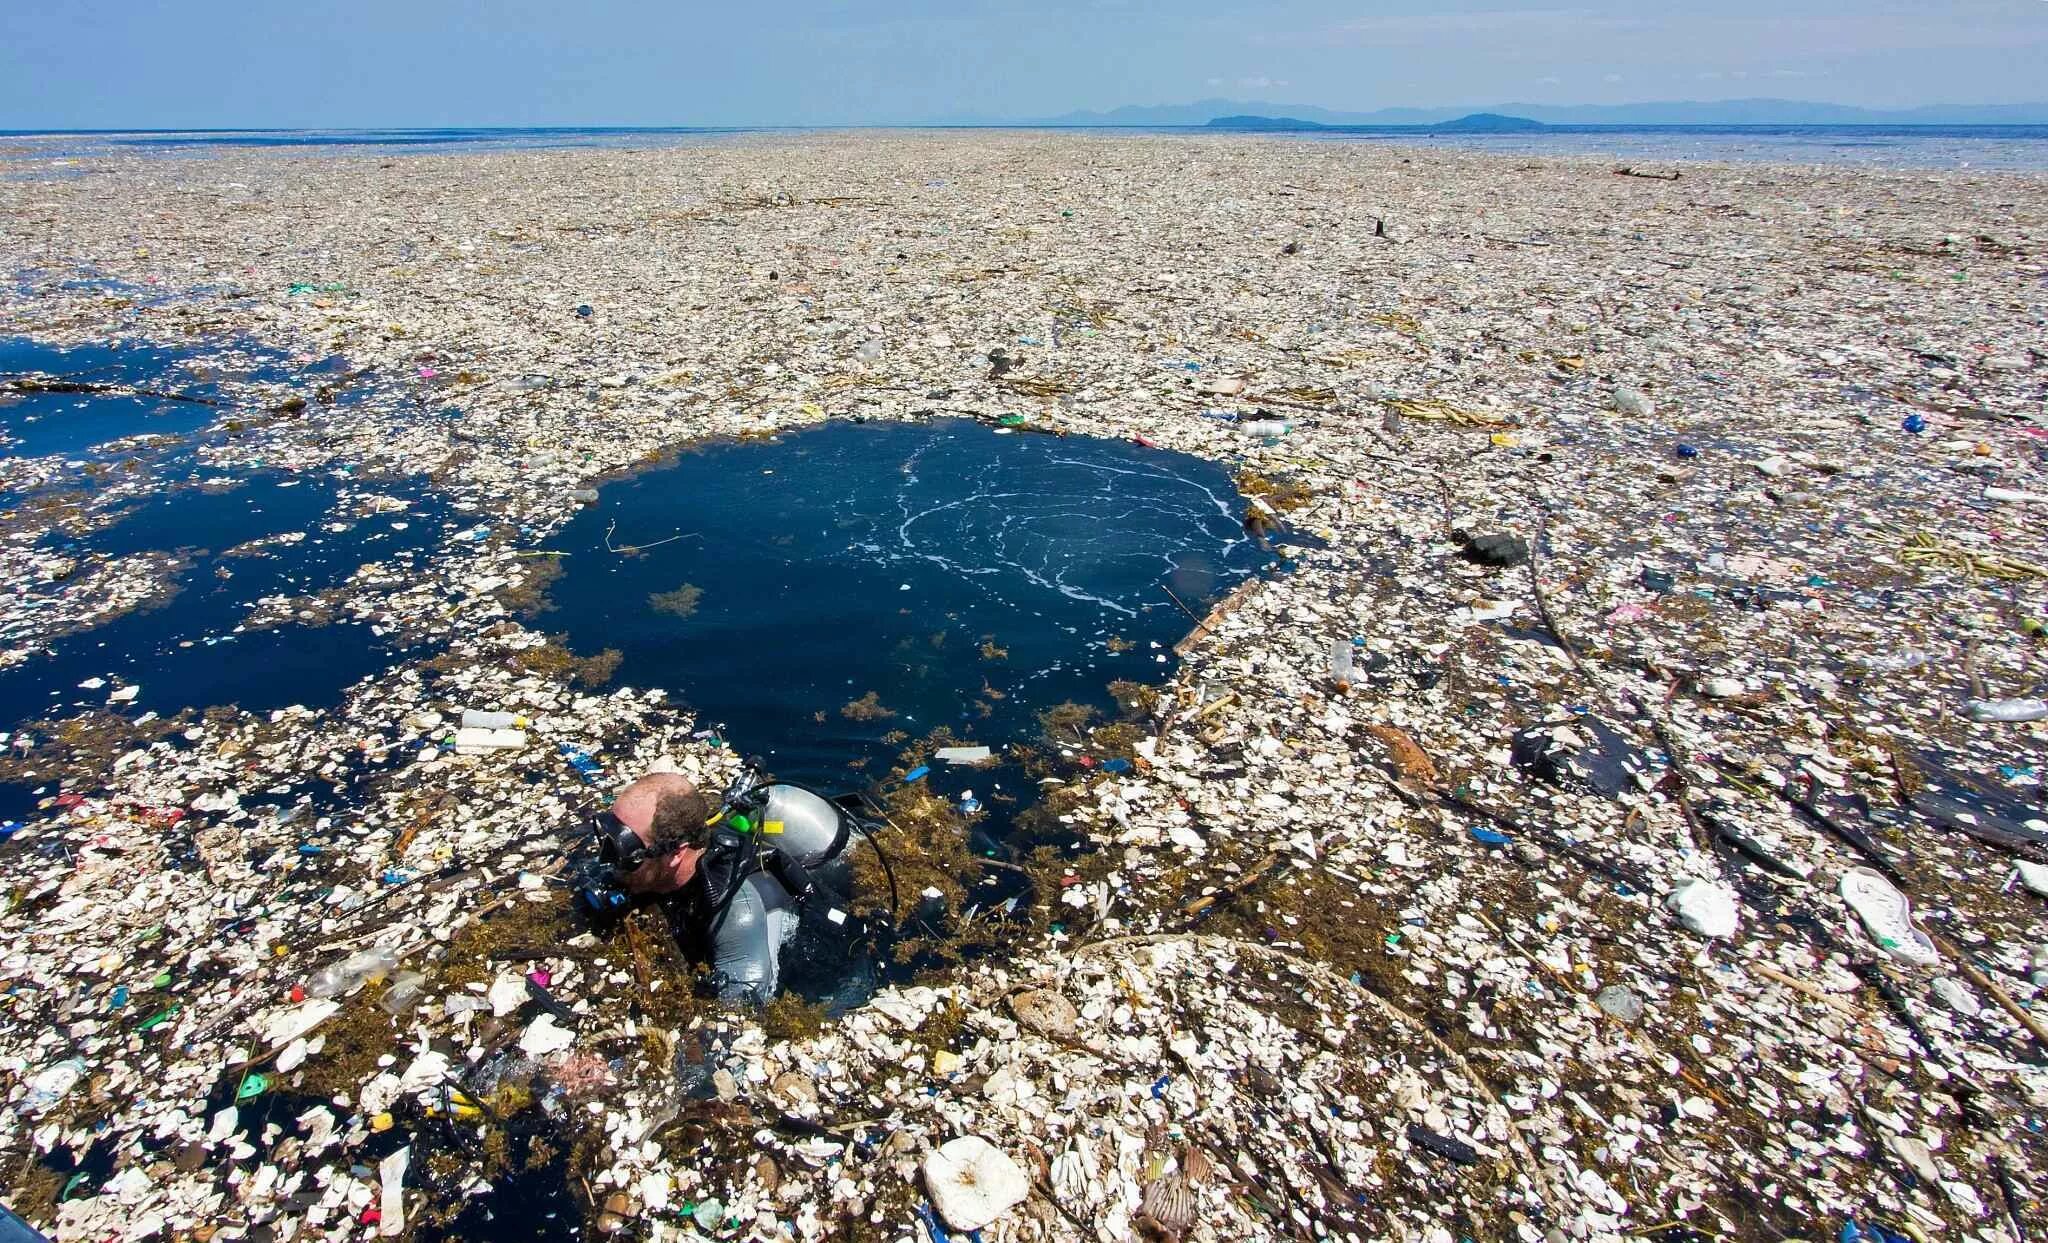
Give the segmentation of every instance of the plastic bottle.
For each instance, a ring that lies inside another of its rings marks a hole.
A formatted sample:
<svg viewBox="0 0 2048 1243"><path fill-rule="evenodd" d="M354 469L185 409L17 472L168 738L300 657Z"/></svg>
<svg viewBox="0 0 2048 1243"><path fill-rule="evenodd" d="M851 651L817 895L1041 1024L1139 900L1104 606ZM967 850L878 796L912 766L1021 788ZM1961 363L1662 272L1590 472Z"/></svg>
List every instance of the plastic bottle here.
<svg viewBox="0 0 2048 1243"><path fill-rule="evenodd" d="M365 982L382 979L396 967L399 959L396 949L388 946L379 946L359 951L347 958L322 968L307 982L306 990L309 995L319 998L330 998L351 993Z"/></svg>
<svg viewBox="0 0 2048 1243"><path fill-rule="evenodd" d="M1354 647L1349 639L1334 640L1330 650L1330 677L1338 690L1349 692L1357 677Z"/></svg>
<svg viewBox="0 0 2048 1243"><path fill-rule="evenodd" d="M1653 401L1639 390L1623 386L1614 389L1611 396L1611 404L1616 411L1628 416L1645 418L1651 416L1655 409Z"/></svg>
<svg viewBox="0 0 2048 1243"><path fill-rule="evenodd" d="M425 977L421 972L407 971L394 976L379 1002L380 1006L393 1016L401 1016L410 1011L420 999L425 985Z"/></svg>
<svg viewBox="0 0 2048 1243"><path fill-rule="evenodd" d="M1973 721L1982 722L2017 723L2048 719L2048 701L2030 698L1990 700L1969 699L1964 702L1964 714Z"/></svg>
<svg viewBox="0 0 2048 1243"><path fill-rule="evenodd" d="M965 790L959 797L958 806L961 813L967 815L975 814L982 809L982 804L974 795L972 790Z"/></svg>
<svg viewBox="0 0 2048 1243"><path fill-rule="evenodd" d="M511 712L465 709L461 715L461 727L466 728L477 728L495 730L524 728L529 722L527 718Z"/></svg>

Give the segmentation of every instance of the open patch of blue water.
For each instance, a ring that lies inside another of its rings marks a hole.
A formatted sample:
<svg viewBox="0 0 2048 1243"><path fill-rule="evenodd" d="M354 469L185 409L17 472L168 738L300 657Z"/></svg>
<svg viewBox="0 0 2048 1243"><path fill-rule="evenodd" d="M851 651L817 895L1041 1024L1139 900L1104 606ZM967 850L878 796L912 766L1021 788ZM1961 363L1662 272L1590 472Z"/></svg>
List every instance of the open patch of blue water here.
<svg viewBox="0 0 2048 1243"><path fill-rule="evenodd" d="M186 435L204 427L220 415L217 406L144 396L85 393L0 393L1 456L77 455L107 441L143 434ZM34 372L81 383L129 386L217 401L221 395L211 376L187 366L193 357L189 352L142 344L100 345L59 348L20 338L0 339L0 378Z"/></svg>
<svg viewBox="0 0 2048 1243"><path fill-rule="evenodd" d="M919 738L940 726L989 747L1038 739L1037 712L1068 700L1112 710L1110 680L1161 681L1171 669L1171 646L1192 627L1172 595L1196 613L1267 560L1242 534L1240 498L1223 466L1117 441L1003 433L966 419L925 423L832 424L765 442L718 444L602 488L599 500L550 542L569 556L545 626L565 629L577 652L620 649L622 683L665 688L779 777L831 788L855 787L880 776L902 748L893 731ZM971 786L975 772L939 774Z"/></svg>
<svg viewBox="0 0 2048 1243"><path fill-rule="evenodd" d="M259 415L263 401L275 399L283 385L306 391L333 383L347 362L334 356L303 366L281 351L242 341L181 348L138 342L97 343L64 347L16 337L0 339L0 459L57 455L92 459L106 442L144 435L187 439L225 417ZM62 392L10 392L5 382L18 379L100 386L112 391ZM321 398L339 405L362 399L365 389L343 385Z"/></svg>
<svg viewBox="0 0 2048 1243"><path fill-rule="evenodd" d="M407 511L369 514L364 491L330 477L264 473L209 476L206 486L176 486L152 496L120 521L86 538L56 542L53 547L74 555L128 556L148 551L177 553L187 560L176 591L166 602L60 639L16 667L0 671L0 727L104 705L117 687L136 683L142 690L121 710L171 712L230 704L258 712L293 704L322 707L336 703L348 685L387 666L397 649L362 625L344 622L319 627L292 623L271 629L245 629L251 606L267 596L311 596L342 584L364 563L396 559L408 563L445 539L453 525L441 507L409 488L375 490L410 502ZM105 686L81 687L98 678Z"/></svg>

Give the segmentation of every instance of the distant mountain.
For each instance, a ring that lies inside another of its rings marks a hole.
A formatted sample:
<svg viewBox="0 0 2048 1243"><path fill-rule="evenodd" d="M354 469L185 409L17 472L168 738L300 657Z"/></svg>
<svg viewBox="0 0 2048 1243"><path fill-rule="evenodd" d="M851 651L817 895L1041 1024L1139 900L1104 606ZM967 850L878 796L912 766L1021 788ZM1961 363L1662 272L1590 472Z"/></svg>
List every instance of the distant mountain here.
<svg viewBox="0 0 2048 1243"><path fill-rule="evenodd" d="M1462 133L1521 133L1545 130L1549 127L1543 123L1526 117L1487 112L1472 114L1429 127L1436 131Z"/></svg>
<svg viewBox="0 0 2048 1243"><path fill-rule="evenodd" d="M1675 101L1604 105L1554 105L1507 103L1489 106L1476 116L1491 113L1552 125L1737 124L1827 124L1924 125L2048 124L2048 102L1996 105L1931 105L1903 110L1884 111L1834 104L1760 98L1716 101ZM1080 111L1022 123L1053 125L1149 126L1205 126L1221 117L1274 118L1326 126L1433 126L1474 114L1471 108L1390 108L1367 112L1343 112L1309 105L1206 99L1183 105L1127 106L1105 111Z"/></svg>
<svg viewBox="0 0 2048 1243"><path fill-rule="evenodd" d="M1242 114L1214 118L1206 123L1205 128L1250 132L1296 132L1351 128L1378 128L1372 127L1338 126L1298 118ZM1450 133L1520 133L1546 130L1548 126L1528 118L1490 113L1476 113L1425 127L1434 131Z"/></svg>

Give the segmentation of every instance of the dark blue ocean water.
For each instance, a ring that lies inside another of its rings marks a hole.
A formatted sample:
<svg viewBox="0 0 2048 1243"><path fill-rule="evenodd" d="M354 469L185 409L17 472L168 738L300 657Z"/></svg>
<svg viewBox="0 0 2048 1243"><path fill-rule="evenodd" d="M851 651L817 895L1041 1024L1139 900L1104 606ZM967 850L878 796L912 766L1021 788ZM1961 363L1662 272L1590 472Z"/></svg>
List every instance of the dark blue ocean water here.
<svg viewBox="0 0 2048 1243"><path fill-rule="evenodd" d="M894 730L917 738L940 726L990 747L1037 738L1036 712L1068 700L1114 711L1105 687L1113 678L1159 682L1171 668L1171 646L1192 627L1167 591L1197 612L1268 559L1243 537L1240 499L1223 466L1122 442L1006 433L966 420L925 423L836 423L762 443L719 444L601 489L599 501L548 543L569 554L546 628L567 630L576 651L622 650L621 682L666 688L781 777L839 789L879 777L903 746L883 740ZM950 794L978 784L972 770L933 773ZM871 692L886 717L842 711ZM697 588L665 609L652 596ZM607 541L646 548L626 557L607 550Z"/></svg>
<svg viewBox="0 0 2048 1243"><path fill-rule="evenodd" d="M175 593L147 608L76 633L29 641L29 659L0 671L0 730L108 705L111 691L131 683L142 689L118 710L135 714L234 704L258 712L291 704L331 706L350 683L384 668L398 650L394 643L353 622L252 629L244 625L253 605L267 596L310 596L343 583L363 564L393 558L411 561L448 537L453 525L443 507L415 479L363 484L342 471L293 473L257 464L233 470L204 465L195 451L223 435L223 420L256 414L280 391L311 392L336 378L339 359L295 362L280 352L238 342L180 349L123 342L64 348L16 338L0 340L0 378L27 373L207 398L209 405L116 393L0 395L0 458L60 456L67 462L118 467L103 476L68 467L50 489L99 517L90 534L41 533L38 550L75 558L85 573L98 562L149 552L176 554L183 562ZM39 602L64 590L63 584L20 584L0 622L0 644L23 645ZM32 489L0 495L0 508L11 510L46 498ZM143 434L161 438L142 449L107 442ZM366 386L334 394L337 406L364 399ZM404 510L381 512L377 497L407 502Z"/></svg>
<svg viewBox="0 0 2048 1243"><path fill-rule="evenodd" d="M1524 155L1579 155L1632 160L1759 162L1913 168L1971 168L2004 171L2048 171L2048 126L1748 125L1554 126L1529 134L1456 134L1419 127L1345 127L1266 136L1318 142L1361 142L1462 149ZM570 148L636 148L703 144L756 133L806 132L798 129L671 127L547 127L347 130L273 130L69 133L47 136L0 130L0 140L23 139L16 151L0 157L0 165L117 151L196 152L212 147L315 148L383 153ZM1221 133L1195 126L987 127L1072 132L1198 135ZM0 176L64 176L64 169L15 169ZM875 127L914 130L962 127Z"/></svg>
<svg viewBox="0 0 2048 1243"><path fill-rule="evenodd" d="M0 456L77 455L107 441L134 435L185 435L210 424L221 413L215 406L138 396L79 394L0 394ZM220 369L192 353L132 342L62 349L22 338L0 338L0 378L30 374L87 384L126 385L218 402L222 397ZM266 352L260 361L274 365L280 356ZM268 374L282 377L281 369Z"/></svg>
<svg viewBox="0 0 2048 1243"><path fill-rule="evenodd" d="M180 483L135 506L114 525L84 538L47 540L52 551L118 556L147 551L179 553L186 561L177 592L161 604L56 640L26 662L0 672L0 728L107 705L111 690L132 682L142 690L122 711L171 713L184 709L234 704L258 712L297 703L316 708L333 705L348 685L385 667L398 646L353 622L256 630L243 626L252 605L266 596L308 596L343 583L361 565L394 557L409 560L448 537L450 523L437 505L416 495L408 512L365 515L343 498L353 486L333 475L303 476L275 472L210 472L201 477L208 486ZM303 539L247 547L257 541L303 535ZM104 687L80 686L104 678Z"/></svg>

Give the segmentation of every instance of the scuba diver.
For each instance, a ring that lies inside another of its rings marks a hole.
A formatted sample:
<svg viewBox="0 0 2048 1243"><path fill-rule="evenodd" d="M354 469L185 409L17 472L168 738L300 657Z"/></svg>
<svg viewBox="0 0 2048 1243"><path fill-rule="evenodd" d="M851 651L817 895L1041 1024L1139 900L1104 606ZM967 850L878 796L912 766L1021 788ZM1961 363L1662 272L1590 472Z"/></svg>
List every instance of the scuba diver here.
<svg viewBox="0 0 2048 1243"><path fill-rule="evenodd" d="M675 772L647 773L624 788L608 809L598 812L590 824L606 874L578 894L586 910L601 918L650 902L661 906L685 955L713 966L709 986L721 1000L762 1004L774 997L780 984L780 954L800 929L802 907L819 896L836 897L851 889L846 849L853 833L868 830L849 808L796 785L762 783L744 770L719 804L713 804L686 778ZM846 914L835 906L825 918L843 924Z"/></svg>

